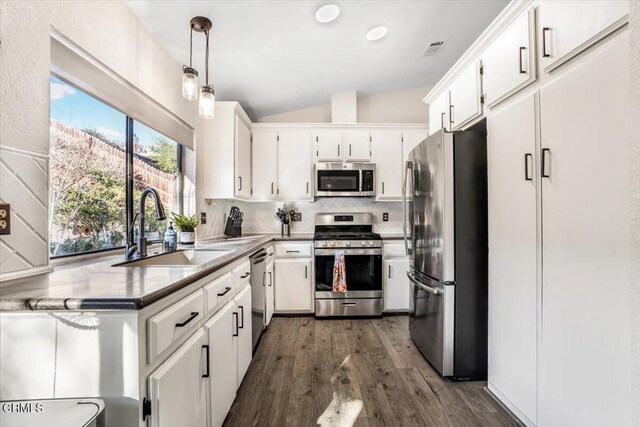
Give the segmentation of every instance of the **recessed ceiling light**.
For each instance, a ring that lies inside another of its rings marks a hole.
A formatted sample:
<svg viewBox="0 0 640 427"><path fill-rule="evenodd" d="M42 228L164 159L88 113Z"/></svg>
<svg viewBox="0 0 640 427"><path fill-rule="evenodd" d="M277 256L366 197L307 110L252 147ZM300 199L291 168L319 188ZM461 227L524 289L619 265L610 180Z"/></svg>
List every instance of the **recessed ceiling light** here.
<svg viewBox="0 0 640 427"><path fill-rule="evenodd" d="M386 36L388 32L388 28L385 26L379 26L373 28L367 32L366 36L367 40L372 41L376 41L381 39Z"/></svg>
<svg viewBox="0 0 640 427"><path fill-rule="evenodd" d="M340 15L340 10L338 6L333 4L325 4L318 9L315 16L317 21L321 23L328 23L334 21Z"/></svg>

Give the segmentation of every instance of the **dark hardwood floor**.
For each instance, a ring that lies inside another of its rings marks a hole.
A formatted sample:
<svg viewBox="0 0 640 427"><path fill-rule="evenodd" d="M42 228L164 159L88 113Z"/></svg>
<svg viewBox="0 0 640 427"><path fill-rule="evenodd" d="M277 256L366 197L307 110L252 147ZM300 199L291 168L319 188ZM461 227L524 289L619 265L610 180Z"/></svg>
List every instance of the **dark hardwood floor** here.
<svg viewBox="0 0 640 427"><path fill-rule="evenodd" d="M264 335L224 426L316 426L321 415L324 421L322 425L349 426L356 415L354 426L519 426L483 389L485 382L454 382L441 378L422 357L408 334L408 318L404 316L389 316L377 319L342 319L320 320L310 317L274 317Z"/></svg>

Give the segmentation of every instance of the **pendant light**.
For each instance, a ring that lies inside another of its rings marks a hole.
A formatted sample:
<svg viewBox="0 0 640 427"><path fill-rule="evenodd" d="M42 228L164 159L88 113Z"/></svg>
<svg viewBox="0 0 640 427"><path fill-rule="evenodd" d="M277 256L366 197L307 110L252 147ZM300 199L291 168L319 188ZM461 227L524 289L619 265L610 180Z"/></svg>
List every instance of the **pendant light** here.
<svg viewBox="0 0 640 427"><path fill-rule="evenodd" d="M212 27L212 22L207 18L202 16L198 16L191 19L190 24L190 61L189 66L183 66L182 95L186 100L195 100L199 98L199 113L200 117L207 119L215 118L215 98L213 86L209 84L209 32ZM192 45L193 31L204 33L206 38L205 67L205 85L201 87L198 94L198 72L192 67Z"/></svg>
<svg viewBox="0 0 640 427"><path fill-rule="evenodd" d="M198 72L192 67L192 51L193 29L193 24L191 24L190 37L190 57L189 66L183 65L182 90L182 96L186 99L192 101L196 100L198 97L198 80L197 82Z"/></svg>

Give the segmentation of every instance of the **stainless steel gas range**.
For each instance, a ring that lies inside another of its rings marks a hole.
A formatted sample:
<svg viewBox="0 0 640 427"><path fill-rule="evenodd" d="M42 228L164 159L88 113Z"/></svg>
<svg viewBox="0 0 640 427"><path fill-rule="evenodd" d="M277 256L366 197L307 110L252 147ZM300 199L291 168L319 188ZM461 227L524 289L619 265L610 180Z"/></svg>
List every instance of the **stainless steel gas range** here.
<svg viewBox="0 0 640 427"><path fill-rule="evenodd" d="M369 213L316 213L315 222L314 247L315 267L315 317L354 316L381 316L383 304L382 277L382 241L380 235L373 232L373 215ZM333 276L335 256L337 251L344 251L347 292L333 292Z"/></svg>

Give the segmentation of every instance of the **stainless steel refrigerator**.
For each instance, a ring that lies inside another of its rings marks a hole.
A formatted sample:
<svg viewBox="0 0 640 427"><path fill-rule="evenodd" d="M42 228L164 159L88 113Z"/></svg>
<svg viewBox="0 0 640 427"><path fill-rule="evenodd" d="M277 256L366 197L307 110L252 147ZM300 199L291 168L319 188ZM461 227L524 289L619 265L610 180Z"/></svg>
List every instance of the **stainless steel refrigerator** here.
<svg viewBox="0 0 640 427"><path fill-rule="evenodd" d="M409 155L404 178L405 244L411 256L411 267L407 273L412 290L409 326L411 337L426 359L444 376L460 379L485 379L487 370L487 352L488 306L487 291L488 277L486 124L484 120L470 130L457 132L439 131L420 143Z"/></svg>

